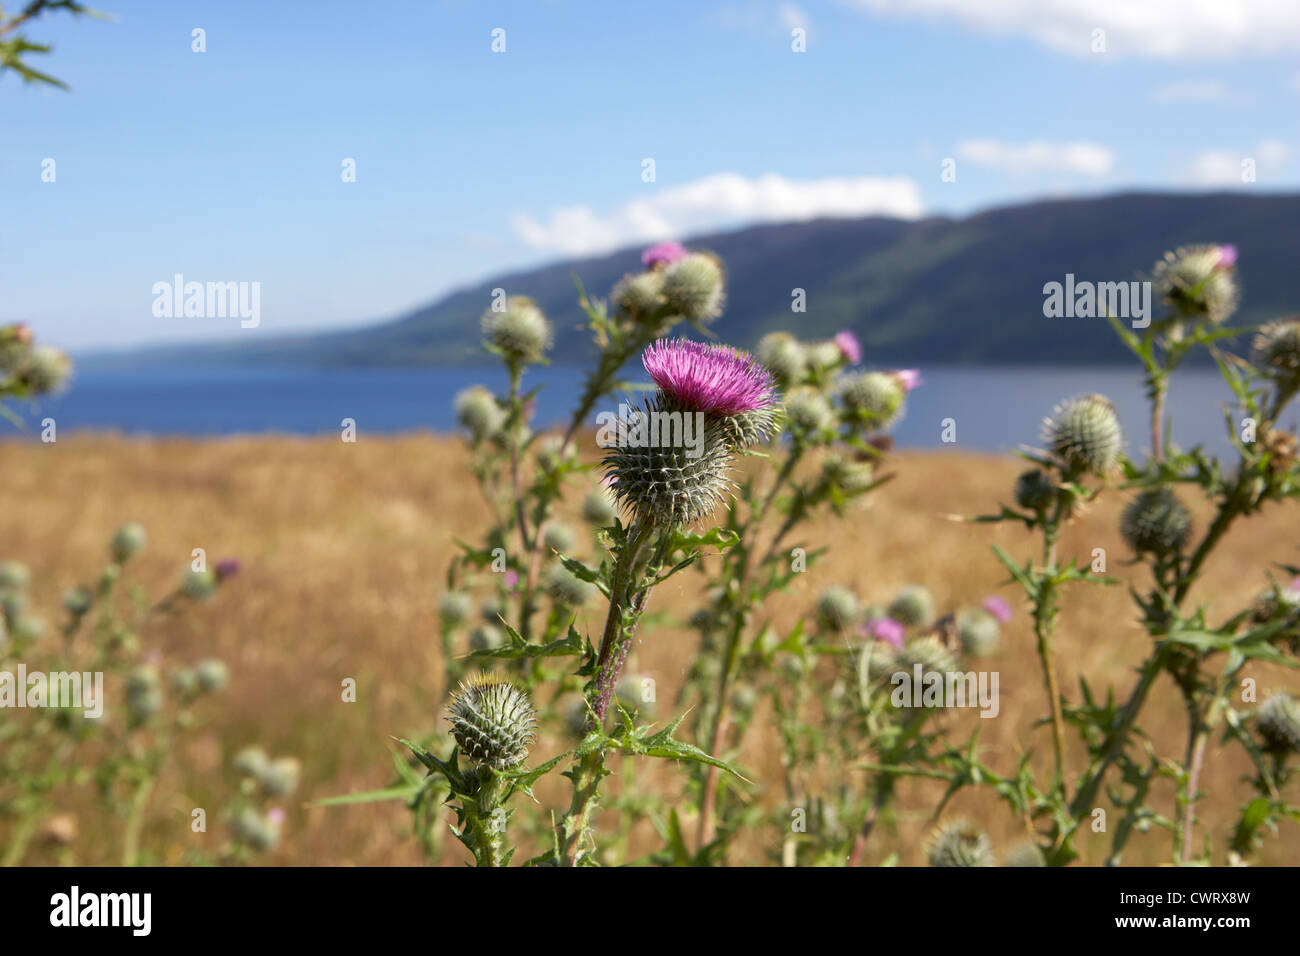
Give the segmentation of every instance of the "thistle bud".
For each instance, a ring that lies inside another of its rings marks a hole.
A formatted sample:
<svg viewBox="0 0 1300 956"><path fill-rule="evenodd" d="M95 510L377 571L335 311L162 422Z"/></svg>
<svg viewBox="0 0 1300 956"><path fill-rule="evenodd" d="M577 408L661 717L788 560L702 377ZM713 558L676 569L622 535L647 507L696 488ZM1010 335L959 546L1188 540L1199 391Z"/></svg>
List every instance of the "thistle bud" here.
<svg viewBox="0 0 1300 956"><path fill-rule="evenodd" d="M663 273L663 294L668 307L676 314L690 320L708 322L721 314L724 298L725 272L720 261L710 253L698 252L690 254L666 268Z"/></svg>
<svg viewBox="0 0 1300 956"><path fill-rule="evenodd" d="M116 563L124 563L140 551L145 545L147 541L147 535L142 525L133 521L124 524L117 529L110 542L110 552L113 559Z"/></svg>
<svg viewBox="0 0 1300 956"><path fill-rule="evenodd" d="M484 334L491 344L512 362L527 363L536 363L553 344L553 335L550 323L533 300L523 296L509 296L506 301L504 311L489 310L482 316L482 328Z"/></svg>
<svg viewBox="0 0 1300 956"><path fill-rule="evenodd" d="M852 416L864 420L870 426L884 429L894 423L902 409L905 394L903 386L897 376L881 372L867 372L847 376L840 382L839 393L844 406Z"/></svg>
<svg viewBox="0 0 1300 956"><path fill-rule="evenodd" d="M490 674L476 674L462 682L450 705L447 717L452 726L451 733L463 753L477 764L497 770L505 770L520 764L527 756L535 736L536 716L528 695L503 678Z"/></svg>
<svg viewBox="0 0 1300 956"><path fill-rule="evenodd" d="M444 594L440 606L440 616L445 627L454 627L463 623L470 618L473 612L473 602L471 596L462 592L452 591Z"/></svg>
<svg viewBox="0 0 1300 956"><path fill-rule="evenodd" d="M1292 317L1285 320L1280 320L1267 324L1254 339L1254 362L1256 366L1288 387L1300 386L1300 317Z"/></svg>
<svg viewBox="0 0 1300 956"><path fill-rule="evenodd" d="M155 668L145 665L135 668L128 677L126 688L127 708L134 723L141 723L158 713L162 707L162 698L159 675Z"/></svg>
<svg viewBox="0 0 1300 956"><path fill-rule="evenodd" d="M1036 843L1025 841L1018 844L1009 851L1005 858L1004 865L1011 868L1044 867L1046 863L1042 850Z"/></svg>
<svg viewBox="0 0 1300 956"><path fill-rule="evenodd" d="M945 674L957 671L957 663L952 654L939 638L932 636L926 636L909 641L896 655L896 670L902 670L912 674L917 664L921 666L923 675L933 673Z"/></svg>
<svg viewBox="0 0 1300 956"><path fill-rule="evenodd" d="M1300 753L1300 701L1288 694L1278 693L1270 696L1264 700L1256 710L1255 718L1256 728L1268 751L1278 754L1291 753Z"/></svg>
<svg viewBox="0 0 1300 956"><path fill-rule="evenodd" d="M293 792L298 786L301 768L300 760L292 757L281 757L270 761L264 765L258 777L258 781L267 794L275 796L284 796Z"/></svg>
<svg viewBox="0 0 1300 956"><path fill-rule="evenodd" d="M810 387L799 387L785 395L784 406L786 419L790 430L797 435L815 435L831 427L834 422L834 414L825 397L818 391Z"/></svg>
<svg viewBox="0 0 1300 956"><path fill-rule="evenodd" d="M1016 481L1014 492L1015 501L1020 508L1039 513L1045 512L1056 499L1058 488L1046 472L1039 469L1031 469L1021 474Z"/></svg>
<svg viewBox="0 0 1300 956"><path fill-rule="evenodd" d="M822 372L831 370L843 364L845 359L844 354L839 345L833 341L819 341L808 344L805 348L805 356L808 367L816 371Z"/></svg>
<svg viewBox="0 0 1300 956"><path fill-rule="evenodd" d="M268 760L267 753L259 746L250 746L242 749L235 756L233 766L237 773L246 777L258 778L264 773Z"/></svg>
<svg viewBox="0 0 1300 956"><path fill-rule="evenodd" d="M991 841L984 831L965 820L954 820L939 824L926 841L925 850L929 864L934 867L992 867L994 863Z"/></svg>
<svg viewBox="0 0 1300 956"><path fill-rule="evenodd" d="M1093 394L1069 400L1057 408L1055 420L1045 420L1044 436L1053 454L1068 474L1090 473L1101 477L1114 468L1119 459L1123 443L1122 430L1113 405L1105 397Z"/></svg>
<svg viewBox="0 0 1300 956"><path fill-rule="evenodd" d="M218 659L207 659L202 661L197 665L195 673L199 687L204 693L214 693L222 689L229 680L229 670L226 664Z"/></svg>
<svg viewBox="0 0 1300 956"><path fill-rule="evenodd" d="M827 456L823 462L818 484L824 489L837 488L842 491L849 492L859 491L868 487L874 479L874 468L870 462L852 460L839 455Z"/></svg>
<svg viewBox="0 0 1300 956"><path fill-rule="evenodd" d="M190 569L183 574L180 588L183 594L192 600L199 601L207 600L216 592L218 585L215 573L209 570L199 571Z"/></svg>
<svg viewBox="0 0 1300 956"><path fill-rule="evenodd" d="M758 342L755 353L759 362L772 373L775 380L783 389L799 382L804 376L807 360L804 348L791 333L777 331L763 336Z"/></svg>
<svg viewBox="0 0 1300 956"><path fill-rule="evenodd" d="M1199 245L1179 248L1165 256L1152 270L1152 279L1155 292L1184 318L1193 320L1204 319L1216 326L1229 317L1236 308L1239 294L1235 266L1236 255L1234 247L1215 245Z"/></svg>
<svg viewBox="0 0 1300 956"><path fill-rule="evenodd" d="M665 304L663 271L654 270L648 272L624 276L615 286L612 293L612 300L623 311L639 319L643 319L653 315Z"/></svg>
<svg viewBox="0 0 1300 956"><path fill-rule="evenodd" d="M25 613L18 617L12 628L12 633L16 642L25 645L40 639L45 631L45 620L36 614Z"/></svg>
<svg viewBox="0 0 1300 956"><path fill-rule="evenodd" d="M505 644L505 636L500 628L488 623L484 623L474 628L469 637L469 645L472 652L482 652L492 650L501 647Z"/></svg>
<svg viewBox="0 0 1300 956"><path fill-rule="evenodd" d="M1160 487L1142 492L1124 511L1121 520L1121 532L1125 541L1136 554L1152 553L1159 558L1179 553L1186 544L1191 528L1189 512L1168 488Z"/></svg>
<svg viewBox="0 0 1300 956"><path fill-rule="evenodd" d="M566 445L562 436L558 435L547 435L540 438L535 445L535 453L538 465L544 471L550 472L556 470L562 465L575 463L577 459L576 447L571 443Z"/></svg>
<svg viewBox="0 0 1300 956"><path fill-rule="evenodd" d="M65 592L62 599L62 607L75 618L79 618L85 615L93 606L94 598L93 592L84 587L74 587Z"/></svg>
<svg viewBox="0 0 1300 956"><path fill-rule="evenodd" d="M894 597L888 609L889 616L909 628L920 627L933 619L933 600L929 590L920 586L910 586L901 589Z"/></svg>
<svg viewBox="0 0 1300 956"><path fill-rule="evenodd" d="M193 697L198 691L198 679L194 670L187 668L182 668L173 672L171 679L171 685L174 691L183 698Z"/></svg>
<svg viewBox="0 0 1300 956"><path fill-rule="evenodd" d="M1000 628L998 620L986 610L978 609L964 612L958 617L957 626L963 652L971 657L982 657L990 655L996 650L1000 637Z"/></svg>
<svg viewBox="0 0 1300 956"><path fill-rule="evenodd" d="M58 391L65 385L72 371L72 362L62 350L49 346L34 346L29 351L18 372L19 377L33 393L42 394Z"/></svg>
<svg viewBox="0 0 1300 956"><path fill-rule="evenodd" d="M23 591L28 587L30 580L30 573L27 566L17 561L10 560L0 563L0 591Z"/></svg>
<svg viewBox="0 0 1300 956"><path fill-rule="evenodd" d="M567 607L575 607L584 604L593 598L597 592L596 586L579 578L565 567L562 563L556 562L549 566L543 578L543 587L556 604Z"/></svg>
<svg viewBox="0 0 1300 956"><path fill-rule="evenodd" d="M854 626L860 614L860 610L856 594L844 587L836 586L824 590L817 599L815 607L815 617L819 627L827 631L839 633L848 630Z"/></svg>
<svg viewBox="0 0 1300 956"><path fill-rule="evenodd" d="M638 713L647 718L652 717L654 712L654 701L645 700L644 685L645 678L641 675L635 674L624 674L615 685L615 696L621 707L630 713Z"/></svg>
<svg viewBox="0 0 1300 956"><path fill-rule="evenodd" d="M610 526L613 522L616 514L616 502L614 497L607 487L602 485L594 489L585 497L582 507L582 517L591 524L600 527Z"/></svg>
<svg viewBox="0 0 1300 956"><path fill-rule="evenodd" d="M551 521L545 527L543 534L543 543L548 550L566 554L573 548L576 538L574 531L569 525L559 521Z"/></svg>
<svg viewBox="0 0 1300 956"><path fill-rule="evenodd" d="M268 817L261 814L251 807L243 807L235 814L230 823L232 833L241 841L257 852L267 852L277 847L280 837L280 825Z"/></svg>
<svg viewBox="0 0 1300 956"><path fill-rule="evenodd" d="M454 409L458 422L469 431L476 441L491 437L500 431L505 421L505 414L492 392L482 386L475 385L458 393L454 400Z"/></svg>

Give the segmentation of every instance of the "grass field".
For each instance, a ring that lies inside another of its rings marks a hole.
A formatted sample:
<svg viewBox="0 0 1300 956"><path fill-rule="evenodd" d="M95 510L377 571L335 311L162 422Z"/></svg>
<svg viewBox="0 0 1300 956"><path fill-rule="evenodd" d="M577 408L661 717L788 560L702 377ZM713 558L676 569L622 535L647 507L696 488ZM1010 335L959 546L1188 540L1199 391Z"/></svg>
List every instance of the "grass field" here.
<svg viewBox="0 0 1300 956"><path fill-rule="evenodd" d="M228 758L247 742L303 760L303 782L272 863L301 864L417 864L421 858L400 803L331 809L305 808L313 799L387 785L391 780L390 738L440 728L437 608L453 537L472 538L485 515L459 442L427 433L356 442L274 436L207 441L143 441L96 435L61 435L57 444L0 443L5 498L0 504L0 558L19 558L31 567L35 603L51 617L65 588L94 578L113 528L130 517L147 525L151 541L131 572L157 592L174 579L195 548L242 559L243 571L217 598L183 623L145 632L144 645L183 662L216 653L231 665L232 679L202 732L175 754L155 799L145 842L178 862L190 841L216 838L188 832L190 808L217 805L232 785ZM911 453L894 461L899 476L843 521L827 518L814 524L807 542L832 547L831 555L764 611L780 628L829 584L848 585L870 600L886 600L900 584L923 583L944 609L998 593L1017 603L988 543L1027 555L1027 538L1010 526L970 527L946 518L990 510L1007 497L1019 465L1011 457ZM1076 700L1079 677L1126 695L1147 642L1123 587L1079 586L1068 593L1058 645L1062 687ZM1020 606L991 665L1001 673L1002 714L982 722L986 759L1009 770L1023 748L1049 751L1046 731L1033 725L1044 704L1028 623ZM1259 591L1273 562L1295 562L1299 522L1294 510L1274 507L1230 533L1193 597L1226 607ZM1208 757L1201 811L1218 848L1224 845L1247 788L1245 760L1220 750L1216 738ZM1093 547L1107 548L1111 574L1141 585L1142 569L1127 567L1116 527L1125 496L1112 492L1066 532L1061 552L1088 561ZM636 653L639 670L656 678L660 701L670 701L695 645L693 631L667 626L642 629ZM905 782L900 830L873 834L869 860L898 849L903 863L920 862L919 844L939 792L934 786ZM112 861L89 785L51 807L79 818L78 860L93 863ZM1181 756L1186 725L1174 689L1162 683L1142 724L1160 750ZM999 848L1024 835L1021 826L989 793L963 793L951 807L986 824ZM760 714L741 761L760 788L774 766L771 729ZM693 577L682 574L655 592L651 610L694 609ZM1168 860L1171 837L1158 832L1135 840L1126 864ZM1294 863L1300 855L1300 831L1294 826L1270 843L1263 862ZM1300 679L1281 670L1256 670L1261 699L1270 689L1300 690ZM744 862L763 862L776 841L759 834L741 844ZM556 775L538 792L542 803L558 807L568 782ZM681 776L667 765L643 781L673 794ZM1080 841L1086 862L1098 862L1109 837L1087 835ZM533 753L537 761L562 749L560 741L544 739ZM356 679L358 702L341 701L341 681ZM589 607L578 627L597 630L600 610ZM952 717L961 739L977 716ZM1172 814L1172 783L1154 798ZM464 858L454 840L445 862ZM573 488L573 511L585 489ZM39 850L28 861L56 858Z"/></svg>

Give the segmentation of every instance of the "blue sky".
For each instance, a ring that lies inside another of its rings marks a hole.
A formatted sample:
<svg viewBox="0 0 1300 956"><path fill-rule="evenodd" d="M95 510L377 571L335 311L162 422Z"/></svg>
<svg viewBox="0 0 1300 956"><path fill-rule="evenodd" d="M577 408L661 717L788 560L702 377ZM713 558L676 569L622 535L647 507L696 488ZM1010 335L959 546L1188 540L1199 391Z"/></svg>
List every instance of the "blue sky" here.
<svg viewBox="0 0 1300 956"><path fill-rule="evenodd" d="M1127 188L1294 190L1300 183L1300 5L1290 0L1092 0L850 0L822 3L603 2L294 3L98 1L114 23L52 15L29 27L27 38L55 46L39 65L71 85L70 94L0 73L0 321L31 321L40 337L75 350L296 331L392 318L458 285L511 268L752 221L863 214L958 214L1043 195L1085 195ZM243 330L236 319L154 317L152 286L178 273L190 281L260 281L262 325ZM1257 182L1241 183L1240 162L1255 161ZM193 29L205 30L206 53L191 51ZM791 50L795 29L806 30L806 53ZM356 162L356 183L340 179L346 158ZM940 178L947 158L956 160L956 182ZM492 52L495 28L505 29L505 52ZM55 182L41 181L45 159L55 160ZM1105 52L1092 52L1096 29L1105 30ZM645 159L654 160L654 182L642 181Z"/></svg>

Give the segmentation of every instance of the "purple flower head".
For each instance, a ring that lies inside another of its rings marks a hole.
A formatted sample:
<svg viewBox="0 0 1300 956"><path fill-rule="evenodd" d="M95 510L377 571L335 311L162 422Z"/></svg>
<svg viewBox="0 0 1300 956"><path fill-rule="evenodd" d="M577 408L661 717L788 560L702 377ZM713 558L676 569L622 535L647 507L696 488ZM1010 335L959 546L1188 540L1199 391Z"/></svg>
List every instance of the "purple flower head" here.
<svg viewBox="0 0 1300 956"><path fill-rule="evenodd" d="M519 576L517 572L513 570L509 570L505 572L505 582L507 587L512 589L516 587L519 581Z"/></svg>
<svg viewBox="0 0 1300 956"><path fill-rule="evenodd" d="M1004 624L1010 621L1013 615L1012 609L1008 602L998 596L994 595L986 598L983 603L983 608L990 614Z"/></svg>
<svg viewBox="0 0 1300 956"><path fill-rule="evenodd" d="M898 649L903 649L905 629L901 623L891 618L870 618L864 626L864 633L875 639L883 641Z"/></svg>
<svg viewBox="0 0 1300 956"><path fill-rule="evenodd" d="M227 558L218 562L215 568L215 574L218 581L223 581L234 576L239 572L241 565L237 559Z"/></svg>
<svg viewBox="0 0 1300 956"><path fill-rule="evenodd" d="M647 347L643 354L643 366L663 392L690 410L729 416L771 407L774 401L774 386L770 373L746 352L724 345L700 343L683 339L674 340L662 339Z"/></svg>
<svg viewBox="0 0 1300 956"><path fill-rule="evenodd" d="M895 371L894 374L906 393L914 389L924 384L921 378L919 369L904 369Z"/></svg>
<svg viewBox="0 0 1300 956"><path fill-rule="evenodd" d="M861 345L855 334L849 330L842 330L835 335L833 340L841 352L851 365L856 365L860 363L862 355Z"/></svg>
<svg viewBox="0 0 1300 956"><path fill-rule="evenodd" d="M286 815L282 807L274 807L267 811L267 818L269 822L276 826L280 826L284 822Z"/></svg>
<svg viewBox="0 0 1300 956"><path fill-rule="evenodd" d="M1231 268L1235 266L1238 254L1236 246L1231 244L1219 246L1218 266L1222 268Z"/></svg>
<svg viewBox="0 0 1300 956"><path fill-rule="evenodd" d="M676 242L662 242L654 245L646 249L642 255L642 264L647 270L662 266L669 266L685 258L689 254L684 246Z"/></svg>
<svg viewBox="0 0 1300 956"><path fill-rule="evenodd" d="M1300 576L1298 576L1293 578L1290 585L1290 589L1295 591L1300 592Z"/></svg>

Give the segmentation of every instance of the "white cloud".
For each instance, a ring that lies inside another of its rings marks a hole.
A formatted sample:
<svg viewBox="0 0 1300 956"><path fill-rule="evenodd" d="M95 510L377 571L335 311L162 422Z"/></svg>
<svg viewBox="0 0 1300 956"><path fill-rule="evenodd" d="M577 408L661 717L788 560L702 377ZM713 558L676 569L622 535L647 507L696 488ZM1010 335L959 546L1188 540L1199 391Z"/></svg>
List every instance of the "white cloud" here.
<svg viewBox="0 0 1300 956"><path fill-rule="evenodd" d="M792 3L782 3L778 10L778 16L784 28L787 32L797 28L808 29L809 19L805 11L797 5Z"/></svg>
<svg viewBox="0 0 1300 956"><path fill-rule="evenodd" d="M1214 60L1300 49L1300 5L1293 0L978 0L844 0L852 6L876 15L952 22L991 35L1024 35L1053 50L1090 56L1094 29L1105 30L1106 54L1172 59Z"/></svg>
<svg viewBox="0 0 1300 956"><path fill-rule="evenodd" d="M1263 140L1252 150L1217 149L1204 151L1196 155L1188 166L1184 179L1188 182L1205 187L1239 187L1249 184L1243 180L1243 161L1249 159L1254 161L1255 175L1261 177L1273 173L1289 159L1292 154L1291 148L1285 144L1272 140Z"/></svg>
<svg viewBox="0 0 1300 956"><path fill-rule="evenodd" d="M1158 103L1186 102L1203 103L1223 102L1229 98L1228 89L1222 82L1209 80L1211 81L1190 81L1170 84L1160 87L1153 92L1152 99Z"/></svg>
<svg viewBox="0 0 1300 956"><path fill-rule="evenodd" d="M734 173L719 173L678 186L664 188L601 215L586 204L556 209L543 222L521 212L511 219L516 232L528 246L559 254L580 255L608 251L637 242L678 239L703 231L746 223L797 221L823 217L850 218L875 215L917 219L924 212L919 190L911 179L875 177L792 180L771 173L753 179Z"/></svg>
<svg viewBox="0 0 1300 956"><path fill-rule="evenodd" d="M794 28L803 28L806 32L811 33L810 17L802 7L793 2L771 3L750 2L742 4L731 4L721 7L709 17L710 21L726 29L761 35L789 35Z"/></svg>
<svg viewBox="0 0 1300 956"><path fill-rule="evenodd" d="M1114 166L1114 153L1100 144L1080 141L1055 143L1040 141L1009 143L991 139L975 139L960 142L957 146L957 156L973 164L996 167L1017 174L1036 172L1063 172L1096 178L1107 175Z"/></svg>

